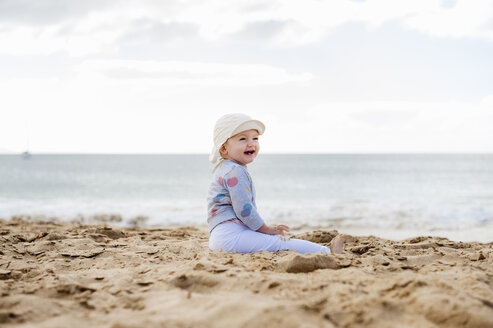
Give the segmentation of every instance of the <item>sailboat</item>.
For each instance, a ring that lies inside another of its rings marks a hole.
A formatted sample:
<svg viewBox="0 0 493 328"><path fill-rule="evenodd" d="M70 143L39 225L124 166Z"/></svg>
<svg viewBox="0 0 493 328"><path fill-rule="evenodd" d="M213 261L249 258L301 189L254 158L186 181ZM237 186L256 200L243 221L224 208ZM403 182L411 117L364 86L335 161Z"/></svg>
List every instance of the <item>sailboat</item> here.
<svg viewBox="0 0 493 328"><path fill-rule="evenodd" d="M22 153L21 154L22 159L26 160L31 158L32 155L30 154L28 148L29 150L29 140L28 125L26 120L25 130L26 132L26 151L25 151Z"/></svg>
<svg viewBox="0 0 493 328"><path fill-rule="evenodd" d="M24 151L21 155L22 158L25 159L30 159L32 155L27 151Z"/></svg>

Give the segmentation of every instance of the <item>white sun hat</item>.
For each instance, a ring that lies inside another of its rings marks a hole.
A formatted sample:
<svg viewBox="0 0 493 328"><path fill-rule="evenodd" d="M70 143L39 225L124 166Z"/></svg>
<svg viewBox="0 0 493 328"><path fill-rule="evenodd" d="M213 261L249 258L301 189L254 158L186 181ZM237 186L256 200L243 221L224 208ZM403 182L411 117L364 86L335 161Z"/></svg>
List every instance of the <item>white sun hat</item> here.
<svg viewBox="0 0 493 328"><path fill-rule="evenodd" d="M257 130L260 136L265 132L265 125L261 122L253 119L247 115L240 113L234 113L232 114L227 114L219 118L215 124L213 138L214 145L211 151L209 159L212 164L216 163L221 156L219 151L222 145L231 137L241 132L253 129Z"/></svg>

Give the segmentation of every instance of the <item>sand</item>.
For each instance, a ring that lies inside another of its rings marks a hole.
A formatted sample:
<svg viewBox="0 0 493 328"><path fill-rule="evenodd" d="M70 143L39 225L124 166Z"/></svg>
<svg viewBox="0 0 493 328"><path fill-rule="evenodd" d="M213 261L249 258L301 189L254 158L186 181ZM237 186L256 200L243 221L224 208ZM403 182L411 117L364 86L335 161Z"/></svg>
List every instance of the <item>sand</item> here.
<svg viewBox="0 0 493 328"><path fill-rule="evenodd" d="M0 327L7 327L285 327L493 327L493 243L464 243L436 237L420 237L399 241L392 241L369 236L364 237L348 236L344 253L340 255L300 255L291 251L244 254L214 252L203 246L208 241L208 233L193 226L164 229L122 228L103 226L85 226L16 220L0 221ZM337 232L333 231L315 231L295 236L327 245Z"/></svg>

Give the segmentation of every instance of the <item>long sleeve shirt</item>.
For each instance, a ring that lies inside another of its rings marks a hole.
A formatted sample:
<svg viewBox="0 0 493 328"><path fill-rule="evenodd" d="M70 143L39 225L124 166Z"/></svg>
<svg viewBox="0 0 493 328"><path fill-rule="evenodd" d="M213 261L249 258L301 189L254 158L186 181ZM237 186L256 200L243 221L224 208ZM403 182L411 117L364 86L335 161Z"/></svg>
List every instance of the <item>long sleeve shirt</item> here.
<svg viewBox="0 0 493 328"><path fill-rule="evenodd" d="M207 199L208 205L208 219L209 231L211 231L220 223L236 218L240 220L251 229L255 231L259 229L265 222L260 216L257 211L255 200L255 189L251 178L245 166L239 164L230 160L222 160L213 175L213 179L210 185Z"/></svg>

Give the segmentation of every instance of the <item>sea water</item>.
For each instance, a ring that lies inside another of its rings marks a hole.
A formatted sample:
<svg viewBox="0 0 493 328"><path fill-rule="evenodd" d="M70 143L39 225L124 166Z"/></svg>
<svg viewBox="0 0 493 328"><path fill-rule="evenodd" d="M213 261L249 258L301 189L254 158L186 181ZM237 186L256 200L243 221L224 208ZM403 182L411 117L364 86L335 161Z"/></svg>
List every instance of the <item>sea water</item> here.
<svg viewBox="0 0 493 328"><path fill-rule="evenodd" d="M336 229L345 233L370 234L390 238L403 238L418 235L438 235L463 240L493 241L493 154L412 154L284 155L262 154L248 168L255 183L258 209L262 217L269 223L285 223L295 230ZM108 223L126 226L206 225L206 196L211 177L212 167L206 155L34 155L28 160L16 155L0 155L0 218L9 219L16 216L36 220L53 220L84 223Z"/></svg>

